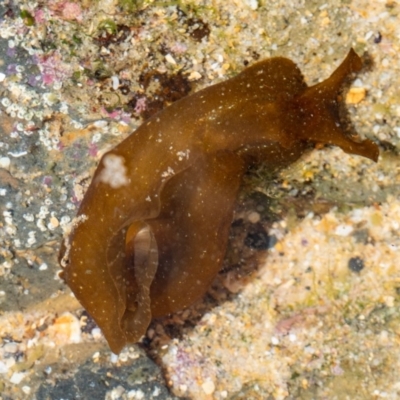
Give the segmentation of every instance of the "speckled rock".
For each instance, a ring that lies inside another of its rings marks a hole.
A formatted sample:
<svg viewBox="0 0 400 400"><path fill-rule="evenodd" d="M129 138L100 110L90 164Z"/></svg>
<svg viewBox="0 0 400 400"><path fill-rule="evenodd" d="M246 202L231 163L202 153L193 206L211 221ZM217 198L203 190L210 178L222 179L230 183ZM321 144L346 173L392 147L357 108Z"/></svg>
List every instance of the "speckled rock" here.
<svg viewBox="0 0 400 400"><path fill-rule="evenodd" d="M91 398L124 399L164 399L177 397L192 399L289 399L308 398L399 399L398 366L400 347L398 338L400 270L398 230L400 226L399 179L400 114L399 3L359 0L345 2L244 0L203 2L198 0L174 2L99 0L37 2L29 0L7 0L0 3L0 393L3 399ZM351 47L364 57L368 66L352 84L347 99L348 113L357 132L376 141L383 150L378 164L342 153L338 148L314 151L276 177L261 168L247 177L231 230L231 242L222 272L201 304L163 321L155 320L142 344L162 366L166 379L164 383L160 370L136 345L116 357L110 353L100 332L58 277L57 253L62 235L67 233L100 155L129 134L146 118L186 94L230 77L262 57L285 56L297 62L309 85L327 78ZM141 370L141 380L131 377Z"/></svg>

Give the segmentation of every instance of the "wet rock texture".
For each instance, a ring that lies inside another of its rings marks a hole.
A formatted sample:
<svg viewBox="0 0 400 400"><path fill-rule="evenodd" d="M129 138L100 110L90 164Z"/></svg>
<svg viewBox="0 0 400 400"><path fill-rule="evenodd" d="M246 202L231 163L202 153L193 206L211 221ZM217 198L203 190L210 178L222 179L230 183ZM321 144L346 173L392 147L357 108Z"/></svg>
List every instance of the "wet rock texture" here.
<svg viewBox="0 0 400 400"><path fill-rule="evenodd" d="M398 338L400 270L398 230L400 226L399 179L400 114L399 7L396 2L349 1L345 3L243 0L206 2L196 1L169 2L100 0L34 2L29 0L7 0L0 3L0 393L3 399L97 398L116 399L307 399L311 398L394 399L399 398L398 365L400 346ZM118 358L110 352L98 328L60 280L57 254L62 235L67 233L101 154L121 141L146 118L190 92L231 77L256 60L280 55L292 59L301 69L309 86L327 78L352 46L369 66L358 76L346 95L347 111L358 134L376 141L382 150L378 164L328 148L308 154L278 176L261 168L248 174L237 206L223 270L201 303L167 319L154 321L141 345L125 349Z"/></svg>

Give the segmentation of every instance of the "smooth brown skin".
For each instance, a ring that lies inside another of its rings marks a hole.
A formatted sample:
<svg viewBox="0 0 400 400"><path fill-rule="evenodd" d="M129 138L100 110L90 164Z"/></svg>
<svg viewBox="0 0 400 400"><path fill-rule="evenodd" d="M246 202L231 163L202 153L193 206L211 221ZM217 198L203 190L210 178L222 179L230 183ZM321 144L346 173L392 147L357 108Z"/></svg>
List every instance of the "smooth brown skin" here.
<svg viewBox="0 0 400 400"><path fill-rule="evenodd" d="M297 66L286 58L272 58L257 63L233 78L205 89L174 103L147 121L131 135L102 158L78 212L79 221L62 246L60 257L65 281L102 330L113 352L118 354L126 344L137 342L146 331L151 319L181 310L202 297L220 268L225 254L234 204L243 175L250 165L264 162L272 169L284 168L299 158L307 149L319 144L337 145L348 153L360 155L378 161L379 148L370 140L354 142L343 130L338 113L341 86L349 75L361 69L362 62L352 49L348 55L328 80L308 88ZM101 179L104 173L106 156L119 156L126 169L126 181L116 188Z"/></svg>

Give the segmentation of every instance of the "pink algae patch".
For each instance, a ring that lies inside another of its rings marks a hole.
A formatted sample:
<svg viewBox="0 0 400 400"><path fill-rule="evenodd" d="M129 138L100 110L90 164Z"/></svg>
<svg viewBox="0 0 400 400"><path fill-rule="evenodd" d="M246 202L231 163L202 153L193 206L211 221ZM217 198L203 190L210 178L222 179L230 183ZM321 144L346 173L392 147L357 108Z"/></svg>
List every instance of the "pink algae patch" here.
<svg viewBox="0 0 400 400"><path fill-rule="evenodd" d="M58 2L53 2L49 4L49 8L63 19L65 20L72 21L74 20L81 23L83 19L82 14L82 10L81 6L77 3L72 2L68 1L60 1Z"/></svg>
<svg viewBox="0 0 400 400"><path fill-rule="evenodd" d="M61 56L58 52L54 52L49 54L39 55L36 58L37 64L41 72L42 80L44 84L48 85L53 84L57 82L62 82L66 79L71 75L70 67L63 62Z"/></svg>

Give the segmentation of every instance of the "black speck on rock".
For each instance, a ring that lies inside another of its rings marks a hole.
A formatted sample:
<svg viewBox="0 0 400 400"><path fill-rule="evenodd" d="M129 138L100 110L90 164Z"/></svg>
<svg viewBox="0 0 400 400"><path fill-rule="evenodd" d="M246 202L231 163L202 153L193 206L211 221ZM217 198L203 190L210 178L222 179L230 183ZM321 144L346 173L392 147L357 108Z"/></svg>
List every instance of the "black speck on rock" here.
<svg viewBox="0 0 400 400"><path fill-rule="evenodd" d="M374 36L374 43L377 44L381 43L382 39L382 34L378 31Z"/></svg>
<svg viewBox="0 0 400 400"><path fill-rule="evenodd" d="M364 262L359 256L350 258L349 262L348 263L348 268L353 272L359 273L365 266L364 267Z"/></svg>
<svg viewBox="0 0 400 400"><path fill-rule="evenodd" d="M93 329L97 327L97 325L94 320L87 312L88 311L83 311L81 315L80 314L81 326L81 331L85 333L90 333Z"/></svg>
<svg viewBox="0 0 400 400"><path fill-rule="evenodd" d="M257 226L255 230L251 230L247 235L244 242L246 246L258 250L266 250L274 247L277 242L277 238L273 235L269 236L262 226Z"/></svg>
<svg viewBox="0 0 400 400"><path fill-rule="evenodd" d="M187 20L189 33L196 41L201 42L201 41L204 37L208 37L210 33L210 29L208 24L204 22L200 19L195 18L191 18Z"/></svg>

